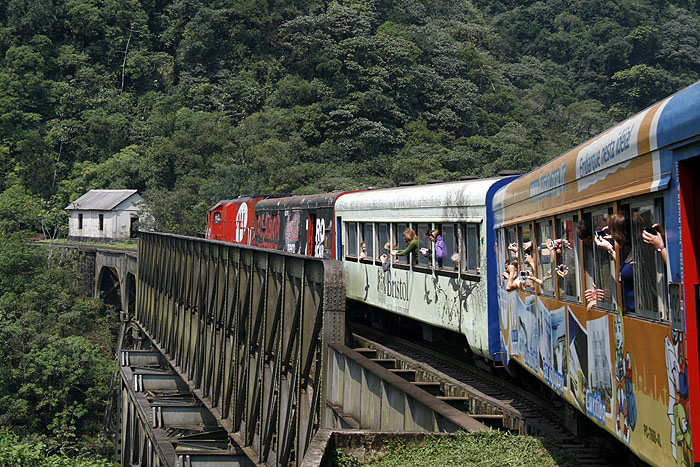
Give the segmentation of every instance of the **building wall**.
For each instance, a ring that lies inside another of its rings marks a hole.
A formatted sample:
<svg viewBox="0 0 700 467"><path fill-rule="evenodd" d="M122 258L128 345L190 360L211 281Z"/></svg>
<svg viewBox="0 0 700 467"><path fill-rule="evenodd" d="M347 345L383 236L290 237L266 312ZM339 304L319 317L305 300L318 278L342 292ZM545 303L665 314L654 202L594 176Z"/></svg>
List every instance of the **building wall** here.
<svg viewBox="0 0 700 467"><path fill-rule="evenodd" d="M131 216L137 216L137 208L134 201L140 201L141 197L137 195L129 198L118 205L111 211L102 211L74 210L70 211L69 226L69 239L76 240L112 241L128 239L130 236ZM103 229L99 230L99 217L100 213L104 216ZM78 229L79 223L79 214L83 215L82 229Z"/></svg>
<svg viewBox="0 0 700 467"><path fill-rule="evenodd" d="M127 239L130 237L131 211L72 211L69 221L69 238L76 239L99 239L109 241ZM99 215L104 214L103 229L99 230ZM79 214L83 214L83 218L82 229L78 229L79 223Z"/></svg>

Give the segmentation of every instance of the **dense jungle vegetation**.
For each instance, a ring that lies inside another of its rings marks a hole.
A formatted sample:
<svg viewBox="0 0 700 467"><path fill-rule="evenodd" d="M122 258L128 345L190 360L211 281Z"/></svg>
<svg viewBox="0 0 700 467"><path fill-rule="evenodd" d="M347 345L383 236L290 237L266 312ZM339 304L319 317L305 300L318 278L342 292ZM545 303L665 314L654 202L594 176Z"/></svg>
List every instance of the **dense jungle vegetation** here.
<svg viewBox="0 0 700 467"><path fill-rule="evenodd" d="M42 440L49 451L75 453L89 448L98 431L109 372L109 323L95 318L107 315L98 303L82 299L72 286L71 269L23 246L24 235L61 236L68 226L63 207L91 188L137 188L144 196L153 229L188 234L203 232L206 210L218 200L252 192L306 193L394 185L403 181L452 180L468 173L487 177L501 170L529 170L698 79L700 68L700 5L693 0L544 0L540 1L306 0L0 0L0 328L5 344L0 354L0 428L12 429L24 440Z"/></svg>
<svg viewBox="0 0 700 467"><path fill-rule="evenodd" d="M156 230L190 234L203 231L205 212L216 200L253 192L305 193L393 185L403 181L449 180L465 174L492 175L503 169L526 171L585 140L614 123L697 80L700 69L700 6L693 0L596 0L494 1L352 0L328 2L317 0L0 0L0 172L1 212L28 205L54 220L66 205L90 188L136 188L145 196ZM42 217L21 210L12 213L17 224L40 231Z"/></svg>

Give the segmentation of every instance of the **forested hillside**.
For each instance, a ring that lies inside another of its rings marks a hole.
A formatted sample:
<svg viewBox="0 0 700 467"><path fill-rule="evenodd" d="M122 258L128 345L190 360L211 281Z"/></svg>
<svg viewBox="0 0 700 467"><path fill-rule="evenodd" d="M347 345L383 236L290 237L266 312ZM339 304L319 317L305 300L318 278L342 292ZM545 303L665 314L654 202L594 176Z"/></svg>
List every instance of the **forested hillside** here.
<svg viewBox="0 0 700 467"><path fill-rule="evenodd" d="M62 235L68 225L63 207L90 188L135 188L144 194L154 229L186 234L203 232L206 211L216 200L254 192L306 193L394 185L403 181L452 180L464 174L492 175L503 169L526 171L698 79L700 68L700 6L693 1L636 0L454 1L387 0L309 1L295 0L0 0L0 337L0 429L12 429L20 438L1 432L0 449L32 459L59 452L70 455L108 452L97 440L109 381L115 318L101 303L80 298L68 260L26 248L27 235Z"/></svg>
<svg viewBox="0 0 700 467"><path fill-rule="evenodd" d="M17 222L40 231L42 212L56 216L67 203L90 188L136 188L145 194L157 230L191 234L203 230L204 213L216 200L253 192L310 192L392 185L404 181L449 180L465 174L491 175L503 169L526 171L665 96L697 80L700 67L700 24L695 1L601 0L491 1L352 0L337 2L286 0L199 1L187 0L0 0L0 185L0 210L5 217L18 205L39 207L39 216L13 212Z"/></svg>

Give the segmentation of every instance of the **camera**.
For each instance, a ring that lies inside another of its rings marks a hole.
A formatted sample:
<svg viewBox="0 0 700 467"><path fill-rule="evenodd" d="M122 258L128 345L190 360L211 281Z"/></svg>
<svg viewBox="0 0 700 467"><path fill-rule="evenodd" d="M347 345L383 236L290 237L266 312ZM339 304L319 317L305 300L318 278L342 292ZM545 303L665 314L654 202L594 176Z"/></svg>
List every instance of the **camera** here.
<svg viewBox="0 0 700 467"><path fill-rule="evenodd" d="M526 277L530 275L529 271L525 270L526 271L521 271L520 274L522 277Z"/></svg>
<svg viewBox="0 0 700 467"><path fill-rule="evenodd" d="M561 264L557 266L557 270L562 272L567 271L568 271L568 267L565 265L563 264Z"/></svg>
<svg viewBox="0 0 700 467"><path fill-rule="evenodd" d="M597 238L601 238L605 236L605 232L601 230L597 230L599 231L595 231L595 235Z"/></svg>
<svg viewBox="0 0 700 467"><path fill-rule="evenodd" d="M651 227L645 227L644 230L645 231L648 233L652 235L657 235L658 231L653 226Z"/></svg>

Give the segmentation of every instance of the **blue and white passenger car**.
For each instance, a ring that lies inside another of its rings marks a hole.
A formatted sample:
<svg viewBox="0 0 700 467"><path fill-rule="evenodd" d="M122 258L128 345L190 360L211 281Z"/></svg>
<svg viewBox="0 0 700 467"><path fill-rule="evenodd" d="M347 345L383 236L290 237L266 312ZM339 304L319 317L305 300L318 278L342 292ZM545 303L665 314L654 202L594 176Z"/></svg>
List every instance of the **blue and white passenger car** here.
<svg viewBox="0 0 700 467"><path fill-rule="evenodd" d="M492 209L492 199L495 192L514 177L474 180L372 190L345 194L336 200L335 213L340 232L340 257L346 266L347 298L408 317L422 323L463 334L474 354L500 361L500 350L495 271L497 272ZM407 245L401 232L410 227L419 235L419 247L429 250L427 256L421 253L392 257L384 246L397 250L405 249ZM434 229L440 230L444 246L442 265L438 266L433 245L425 233ZM382 254L387 255L388 264L382 262Z"/></svg>

